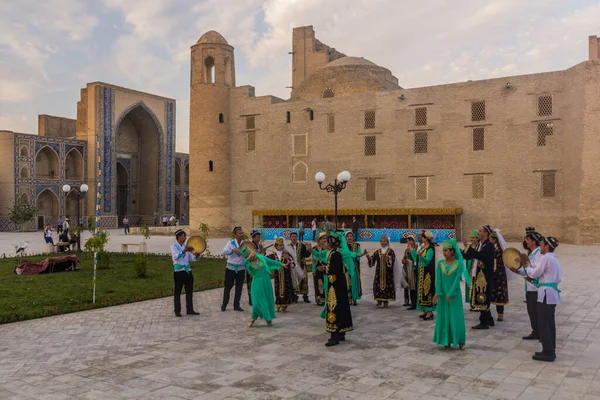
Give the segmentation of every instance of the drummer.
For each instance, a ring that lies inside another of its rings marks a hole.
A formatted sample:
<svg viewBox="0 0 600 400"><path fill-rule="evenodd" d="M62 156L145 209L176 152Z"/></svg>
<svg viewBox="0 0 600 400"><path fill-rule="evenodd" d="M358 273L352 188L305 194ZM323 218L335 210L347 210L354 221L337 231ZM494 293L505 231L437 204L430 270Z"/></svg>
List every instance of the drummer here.
<svg viewBox="0 0 600 400"><path fill-rule="evenodd" d="M180 229L175 232L176 241L170 246L174 268L174 310L176 317L182 317L181 310L181 300L180 300L182 288L185 287L186 299L186 313L189 315L200 315L194 310L193 303L193 288L194 280L190 265L190 263L198 260L201 253L191 254L195 250L185 244L187 235L184 231Z"/></svg>

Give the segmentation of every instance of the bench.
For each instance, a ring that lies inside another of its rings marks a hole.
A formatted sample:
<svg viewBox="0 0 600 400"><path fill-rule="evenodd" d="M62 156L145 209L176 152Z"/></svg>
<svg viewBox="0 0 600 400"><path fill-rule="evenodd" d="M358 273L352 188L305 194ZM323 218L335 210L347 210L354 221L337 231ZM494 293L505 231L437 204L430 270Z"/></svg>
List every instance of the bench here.
<svg viewBox="0 0 600 400"><path fill-rule="evenodd" d="M69 242L59 242L53 245L56 249L56 252L66 252L70 250L70 246L73 244Z"/></svg>
<svg viewBox="0 0 600 400"><path fill-rule="evenodd" d="M121 244L121 252L123 253L127 253L128 251L128 247L131 246L138 246L138 250L139 252L139 248L140 244L139 243L135 244L131 244L132 243L128 244Z"/></svg>

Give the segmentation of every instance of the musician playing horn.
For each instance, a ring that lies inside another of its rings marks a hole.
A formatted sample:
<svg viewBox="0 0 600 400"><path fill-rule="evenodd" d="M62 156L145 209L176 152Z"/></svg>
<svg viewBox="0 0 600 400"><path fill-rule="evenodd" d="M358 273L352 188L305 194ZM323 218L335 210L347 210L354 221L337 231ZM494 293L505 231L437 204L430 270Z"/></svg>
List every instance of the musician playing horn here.
<svg viewBox="0 0 600 400"><path fill-rule="evenodd" d="M186 239L186 233L180 229L175 232L176 241L170 246L174 268L174 310L176 317L182 317L181 310L181 300L180 300L182 288L185 287L186 299L186 311L188 315L200 315L194 310L193 303L193 288L194 280L189 262L196 262L200 257L200 253L192 254L194 249L185 245Z"/></svg>

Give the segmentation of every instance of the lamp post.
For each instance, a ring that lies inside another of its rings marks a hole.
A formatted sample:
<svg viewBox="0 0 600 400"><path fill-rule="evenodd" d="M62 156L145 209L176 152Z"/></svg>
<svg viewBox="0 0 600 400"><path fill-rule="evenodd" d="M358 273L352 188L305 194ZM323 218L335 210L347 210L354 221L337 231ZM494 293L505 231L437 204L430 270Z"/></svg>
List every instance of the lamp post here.
<svg viewBox="0 0 600 400"><path fill-rule="evenodd" d="M80 213L81 215L80 207L81 201L87 193L89 189L88 185L84 183L78 188L72 187L66 183L62 188L62 189L66 196L66 198L73 193L77 198L77 225L75 226L80 226ZM77 251L81 252L80 240L81 232L80 230L77 235Z"/></svg>
<svg viewBox="0 0 600 400"><path fill-rule="evenodd" d="M319 172L315 175L315 179L318 184L320 189L334 194L334 201L335 213L334 217L335 229L337 232L338 224L338 193L345 189L347 183L351 177L351 173L345 170L339 173L336 178L333 184L329 183L324 187L322 185L326 178L325 174L323 172Z"/></svg>

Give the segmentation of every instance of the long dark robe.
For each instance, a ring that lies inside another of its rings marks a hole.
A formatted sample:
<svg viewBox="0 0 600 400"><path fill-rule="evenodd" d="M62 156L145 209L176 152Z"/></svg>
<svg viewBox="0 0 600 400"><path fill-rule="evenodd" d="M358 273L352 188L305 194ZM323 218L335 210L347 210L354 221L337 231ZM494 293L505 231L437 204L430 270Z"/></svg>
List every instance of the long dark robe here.
<svg viewBox="0 0 600 400"><path fill-rule="evenodd" d="M491 304L502 306L509 303L508 287L507 280L507 275L505 266L503 260L502 254L502 250L497 243L495 246L495 261L493 277L493 289L491 299Z"/></svg>
<svg viewBox="0 0 600 400"><path fill-rule="evenodd" d="M361 280L360 263L360 258L354 260L355 264L355 268L357 276L358 286L358 293L362 298L362 284ZM361 253L361 248L359 243L355 243L351 246L350 246L349 250L354 252L357 253Z"/></svg>
<svg viewBox="0 0 600 400"><path fill-rule="evenodd" d="M325 266L327 264L318 259L313 256L312 263L313 279L315 295L315 300L318 305L323 305L325 300L324 285L324 272L317 269L317 267L321 266ZM320 252L324 250L319 246L315 246L312 251Z"/></svg>
<svg viewBox="0 0 600 400"><path fill-rule="evenodd" d="M294 297L294 290L292 282L291 269L291 264L289 268L285 268L283 267L274 273L275 299L275 304L282 306L287 306L292 304ZM284 260L278 258L277 253L271 253L268 257L279 262L283 262ZM288 255L291 261L291 255Z"/></svg>
<svg viewBox="0 0 600 400"><path fill-rule="evenodd" d="M493 288L493 279L495 255L495 249L493 244L487 240L481 244L481 251L470 247L467 251L467 254L470 259L477 261L475 276L472 275L471 296L471 309L478 311L489 311Z"/></svg>
<svg viewBox="0 0 600 400"><path fill-rule="evenodd" d="M353 330L352 320L347 290L346 275L342 256L337 250L331 250L328 256L328 261L325 273L328 283L328 289L326 301L326 331L332 333L343 333Z"/></svg>
<svg viewBox="0 0 600 400"><path fill-rule="evenodd" d="M423 311L430 312L435 310L436 308L433 302L433 298L436 292L436 274L435 251L433 247L422 247L417 254L415 251L418 265L417 272L417 309Z"/></svg>
<svg viewBox="0 0 600 400"><path fill-rule="evenodd" d="M373 286L373 295L375 300L384 302L391 301L395 301L395 294L394 272L393 267L395 260L395 252L390 248L384 253L381 248L373 254L370 264L371 266L375 265L376 269Z"/></svg>
<svg viewBox="0 0 600 400"><path fill-rule="evenodd" d="M305 274L304 278L299 282L296 294L303 295L308 295L309 291L308 282L308 276L311 271L307 266L305 260L306 258L311 256L311 253L303 243L297 241L297 246L295 250L296 254L294 254L296 262L296 268L302 268ZM288 248L294 250L294 247L290 241Z"/></svg>

